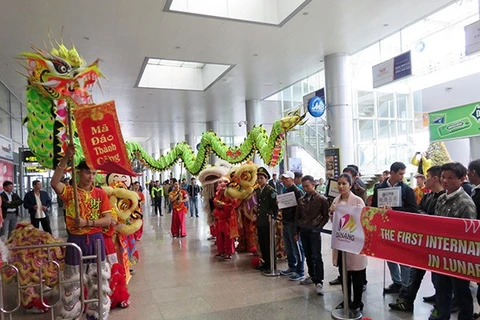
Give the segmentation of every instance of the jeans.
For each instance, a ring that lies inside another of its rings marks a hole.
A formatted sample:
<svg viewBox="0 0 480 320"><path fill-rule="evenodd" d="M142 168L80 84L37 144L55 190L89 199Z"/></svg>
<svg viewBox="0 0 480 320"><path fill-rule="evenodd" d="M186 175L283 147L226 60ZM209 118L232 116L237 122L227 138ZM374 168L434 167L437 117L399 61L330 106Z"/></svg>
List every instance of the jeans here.
<svg viewBox="0 0 480 320"><path fill-rule="evenodd" d="M304 263L305 257L302 244L300 238L298 242L294 241L295 230L296 228L293 223L283 223L283 238L286 252L287 256L288 265L289 269L294 270L299 276L304 276Z"/></svg>
<svg viewBox="0 0 480 320"><path fill-rule="evenodd" d="M426 272L425 270L421 269L414 268L412 267L410 271L410 279L409 283L411 283L406 287L402 287L402 290L399 297L400 298L404 299L405 302L410 305L413 305L425 274Z"/></svg>
<svg viewBox="0 0 480 320"><path fill-rule="evenodd" d="M390 271L391 276L393 283L400 285L405 288L409 286L410 282L410 271L411 267L390 262L387 262L388 267Z"/></svg>
<svg viewBox="0 0 480 320"><path fill-rule="evenodd" d="M323 284L324 276L324 267L321 250L322 244L321 237L321 233L305 229L300 230L300 235L302 242L304 251L310 277L315 284L319 283Z"/></svg>
<svg viewBox="0 0 480 320"><path fill-rule="evenodd" d="M452 291L455 296L459 309L458 320L471 320L473 317L473 298L469 287L470 281L439 274L438 274L436 276L436 307L439 313L439 319L444 320L448 320L450 319L452 303Z"/></svg>
<svg viewBox="0 0 480 320"><path fill-rule="evenodd" d="M198 196L194 196L196 197L190 197L189 200L189 207L190 215L192 218L195 212L195 216L198 217Z"/></svg>
<svg viewBox="0 0 480 320"><path fill-rule="evenodd" d="M2 236L5 241L10 237L12 233L16 226L17 222L17 216L15 212L11 213L6 213L3 224L3 236Z"/></svg>

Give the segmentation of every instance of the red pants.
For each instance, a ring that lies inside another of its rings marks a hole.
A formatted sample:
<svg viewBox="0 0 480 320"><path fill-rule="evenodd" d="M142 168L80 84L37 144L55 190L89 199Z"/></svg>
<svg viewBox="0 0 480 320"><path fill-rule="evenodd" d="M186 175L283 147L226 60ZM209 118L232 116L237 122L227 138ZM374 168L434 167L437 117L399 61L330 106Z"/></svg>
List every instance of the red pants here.
<svg viewBox="0 0 480 320"><path fill-rule="evenodd" d="M211 225L213 226L210 226L210 232L211 236L216 237L217 233L216 230L215 225Z"/></svg>
<svg viewBox="0 0 480 320"><path fill-rule="evenodd" d="M185 217L186 211L179 211L173 208L172 217L171 232L173 237L177 237L179 236L183 237L186 236Z"/></svg>
<svg viewBox="0 0 480 320"><path fill-rule="evenodd" d="M231 239L229 234L217 230L217 234L216 241L218 253L221 254L233 255L233 254L235 250L235 243L234 239Z"/></svg>

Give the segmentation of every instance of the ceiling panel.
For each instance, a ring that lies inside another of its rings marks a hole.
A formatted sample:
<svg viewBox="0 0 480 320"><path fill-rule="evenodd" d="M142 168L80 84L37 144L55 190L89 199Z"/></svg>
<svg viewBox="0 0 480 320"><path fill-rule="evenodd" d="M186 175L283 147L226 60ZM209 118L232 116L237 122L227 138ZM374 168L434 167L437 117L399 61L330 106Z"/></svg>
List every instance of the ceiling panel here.
<svg viewBox="0 0 480 320"><path fill-rule="evenodd" d="M150 137L143 145L154 150L170 147L170 143L183 140L191 122L204 125L206 121L219 120L229 128L228 133L245 134L236 124L245 118L244 104L247 99L261 99L323 68L321 61L325 54L339 52L352 53L451 2L450 0L314 0L281 28L269 26L164 12L165 1L147 0L106 0L100 1L46 0L40 1L27 0L23 1L4 1L0 13L0 44L0 78L23 100L25 79L15 71L20 69L14 58L19 52L28 51L30 43L40 46L49 42L48 30L67 44L73 42L79 51L89 63L101 57L101 69L108 79L101 82L104 91L94 90L95 102L115 99L126 140L130 137ZM237 66L206 92L193 92L134 88L145 56L160 57L170 59L232 64Z"/></svg>

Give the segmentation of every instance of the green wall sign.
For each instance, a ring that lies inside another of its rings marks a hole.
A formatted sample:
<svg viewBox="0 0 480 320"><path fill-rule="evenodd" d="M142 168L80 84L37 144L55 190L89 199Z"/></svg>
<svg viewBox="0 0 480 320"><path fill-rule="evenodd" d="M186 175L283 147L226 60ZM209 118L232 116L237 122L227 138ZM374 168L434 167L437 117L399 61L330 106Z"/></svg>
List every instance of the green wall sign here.
<svg viewBox="0 0 480 320"><path fill-rule="evenodd" d="M480 102L452 108L429 113L429 121L430 141L438 141L463 138L480 135Z"/></svg>

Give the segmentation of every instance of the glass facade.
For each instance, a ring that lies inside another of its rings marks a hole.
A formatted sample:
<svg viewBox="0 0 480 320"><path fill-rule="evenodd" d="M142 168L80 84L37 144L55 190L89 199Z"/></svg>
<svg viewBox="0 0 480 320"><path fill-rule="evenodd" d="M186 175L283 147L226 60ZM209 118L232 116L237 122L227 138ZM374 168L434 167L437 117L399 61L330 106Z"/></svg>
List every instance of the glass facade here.
<svg viewBox="0 0 480 320"><path fill-rule="evenodd" d="M24 116L24 111L23 104L0 80L0 134L13 140L13 151L17 153L19 148L26 146L26 140L27 130L22 124L22 120Z"/></svg>
<svg viewBox="0 0 480 320"><path fill-rule="evenodd" d="M480 54L466 56L464 27L479 19L479 8L477 0L463 0L455 3L419 21L414 23L350 56L352 93L354 137L356 147L355 160L363 173L371 174L381 172L389 167L392 162L399 161L409 164L411 158L417 149L418 135L424 134L427 129L423 127L421 99L414 92L450 80L480 72ZM373 89L372 70L373 66L409 50L411 51L413 76L401 81L386 85L377 89ZM279 101L285 113L303 104L303 96L325 86L324 71L322 70L265 99ZM323 164L323 159L317 158Z"/></svg>

